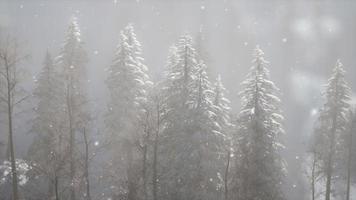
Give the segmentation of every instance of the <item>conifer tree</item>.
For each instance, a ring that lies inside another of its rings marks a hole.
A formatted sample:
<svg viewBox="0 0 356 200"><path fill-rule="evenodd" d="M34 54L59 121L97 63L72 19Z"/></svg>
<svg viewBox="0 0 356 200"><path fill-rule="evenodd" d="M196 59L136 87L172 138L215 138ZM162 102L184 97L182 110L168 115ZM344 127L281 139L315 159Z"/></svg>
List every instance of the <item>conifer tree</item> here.
<svg viewBox="0 0 356 200"><path fill-rule="evenodd" d="M231 162L231 157L233 153L232 150L232 140L231 133L234 128L234 124L231 123L230 102L225 96L226 90L222 83L220 74L218 76L214 85L214 103L216 115L216 120L220 128L221 133L225 134L224 150L222 153L224 160L226 160L224 168L224 199L227 200L228 198L228 187L230 176L229 178L229 173Z"/></svg>
<svg viewBox="0 0 356 200"><path fill-rule="evenodd" d="M196 53L193 47L191 37L187 35L183 35L170 53L168 61L168 71L166 74L166 78L163 83L162 93L164 97L164 122L162 155L164 162L164 175L163 194L169 199L202 199L216 198L216 185L222 181L218 176L221 172L217 166L221 145L224 138L215 119L215 108L213 104L213 89L208 79L206 72L206 68L202 61L198 62Z"/></svg>
<svg viewBox="0 0 356 200"><path fill-rule="evenodd" d="M64 140L68 142L65 145L68 150L69 164L68 168L69 178L69 184L63 184L69 186L69 195L68 199L74 200L78 198L76 196L82 183L81 176L79 172L79 155L75 152L78 152L78 133L82 131L87 126L90 119L89 113L87 93L86 85L87 81L86 65L87 61L87 56L83 47L83 43L81 39L81 33L76 18L73 16L68 27L62 47L58 56L56 57L55 64L59 69L60 73L59 77L61 78L63 89L63 97L61 100L63 106L63 110L65 114L64 120L66 121L65 127L67 131L67 135Z"/></svg>
<svg viewBox="0 0 356 200"><path fill-rule="evenodd" d="M64 133L62 128L63 122L63 114L61 100L63 94L59 78L58 69L55 68L51 55L47 51L42 70L37 80L37 87L35 88L34 95L38 101L38 103L35 109L36 116L33 123L32 130L31 130L35 135L33 142L30 147L28 153L28 157L33 164L35 173L37 176L39 173L39 182L36 183L36 187L41 186L47 189L45 194L48 199L53 197L58 189L55 183L58 178L61 166L64 166L65 156L65 150L60 144ZM56 196L57 200L60 197Z"/></svg>
<svg viewBox="0 0 356 200"><path fill-rule="evenodd" d="M348 102L349 98L350 90L345 80L345 72L340 61L337 61L336 65L333 70L331 77L328 81L324 95L326 101L320 111L318 120L316 124L315 133L315 144L316 152L320 155L322 172L326 179L325 192L325 200L330 200L332 192L332 181L334 177L336 168L338 168L340 161L338 158L341 154L343 150L342 136L346 130L347 121L346 117L349 106Z"/></svg>
<svg viewBox="0 0 356 200"><path fill-rule="evenodd" d="M120 34L120 41L113 62L109 68L109 75L106 81L110 94L109 110L107 114L106 125L108 133L108 137L113 140L112 165L119 169L114 173L125 174L125 177L117 177L116 183L124 182L128 184L119 187L126 188L118 191L113 191L114 195L119 196L126 196L127 199L134 200L138 198L139 190L139 181L141 177L139 176L141 168L138 158L138 154L141 150L141 146L140 141L142 141L144 131L138 123L143 120L144 114L144 108L147 101L147 94L152 83L148 80L147 69L143 62L140 43L137 39L132 25L128 25Z"/></svg>
<svg viewBox="0 0 356 200"><path fill-rule="evenodd" d="M280 142L280 136L283 132L282 125L282 118L280 108L280 99L276 96L279 90L270 79L267 67L268 62L264 59L262 50L257 47L254 51L254 56L253 65L248 73L247 78L242 84L244 88L240 94L242 105L238 118L238 132L236 137L238 150L236 154L237 162L236 175L234 188L238 191L238 198L245 199L281 200L285 198L281 190L281 185L284 175L284 168L282 159L280 155L280 151L283 146Z"/></svg>

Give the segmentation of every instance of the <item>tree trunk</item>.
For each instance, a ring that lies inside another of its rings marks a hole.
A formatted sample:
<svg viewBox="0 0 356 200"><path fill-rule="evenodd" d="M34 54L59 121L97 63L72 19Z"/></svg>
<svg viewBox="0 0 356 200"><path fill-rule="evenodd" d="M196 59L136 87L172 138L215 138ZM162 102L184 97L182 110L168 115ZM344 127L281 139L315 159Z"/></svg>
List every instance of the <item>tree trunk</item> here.
<svg viewBox="0 0 356 200"><path fill-rule="evenodd" d="M157 171L158 149L158 140L160 128L160 111L158 101L157 104L157 125L154 142L153 162L153 173L152 180L153 186L152 190L153 196L153 200L157 200L157 192L158 182Z"/></svg>
<svg viewBox="0 0 356 200"><path fill-rule="evenodd" d="M5 65L6 69L7 93L7 100L8 118L9 138L9 144L10 156L12 179L12 195L13 200L17 200L19 199L18 190L18 181L15 156L14 148L13 133L13 117L12 115L13 107L12 103L13 101L12 97L13 93L12 94L13 89L11 85L9 68L6 62Z"/></svg>
<svg viewBox="0 0 356 200"><path fill-rule="evenodd" d="M148 142L150 135L150 133L147 127L145 129L146 135L144 143L143 152L143 163L142 170L143 182L144 196L144 200L147 200L147 174L147 160L148 146ZM148 127L148 124L147 125Z"/></svg>
<svg viewBox="0 0 356 200"><path fill-rule="evenodd" d="M86 198L87 200L91 200L90 190L89 173L89 145L86 132L84 127L83 133L85 146L85 173L86 189Z"/></svg>
<svg viewBox="0 0 356 200"><path fill-rule="evenodd" d="M350 200L350 195L351 177L351 171L352 155L353 135L353 131L354 125L356 122L356 120L355 119L350 123L352 123L351 126L349 138L348 150L347 171L347 181L346 196L346 200ZM355 115L352 115L353 118L355 118L355 117Z"/></svg>
<svg viewBox="0 0 356 200"><path fill-rule="evenodd" d="M58 177L59 176L55 175L55 199L58 200L59 200L58 185Z"/></svg>
<svg viewBox="0 0 356 200"><path fill-rule="evenodd" d="M315 182L316 176L315 178L316 163L315 152L312 153L314 154L313 157L312 172L311 177L312 181L311 179L312 194L312 200L315 200Z"/></svg>
<svg viewBox="0 0 356 200"><path fill-rule="evenodd" d="M137 200L137 185L135 176L137 176L135 173L135 167L133 163L133 154L132 143L130 142L129 141L126 149L127 153L127 160L128 164L127 173L128 193L127 199L130 200Z"/></svg>
<svg viewBox="0 0 356 200"><path fill-rule="evenodd" d="M224 184L224 199L227 200L228 200L228 178L229 168L230 162L231 152L230 147L227 153L227 163L225 171Z"/></svg>
<svg viewBox="0 0 356 200"><path fill-rule="evenodd" d="M75 200L75 171L74 144L74 140L75 138L73 128L73 120L72 105L72 101L70 87L71 84L67 86L67 92L66 96L67 100L68 118L69 128L69 144L70 164L70 178L71 182L70 189L70 198L71 200Z"/></svg>
<svg viewBox="0 0 356 200"><path fill-rule="evenodd" d="M325 200L330 200L331 192L331 183L333 167L333 159L335 148L335 142L336 126L336 122L337 118L336 114L334 114L332 123L331 134L330 146L329 148L327 166L327 174L326 189Z"/></svg>

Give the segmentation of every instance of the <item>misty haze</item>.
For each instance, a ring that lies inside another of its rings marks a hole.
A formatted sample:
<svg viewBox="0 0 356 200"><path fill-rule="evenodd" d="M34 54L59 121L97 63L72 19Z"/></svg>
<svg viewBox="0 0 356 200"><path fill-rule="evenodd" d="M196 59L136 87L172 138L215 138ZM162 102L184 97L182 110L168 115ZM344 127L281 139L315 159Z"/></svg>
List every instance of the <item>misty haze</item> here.
<svg viewBox="0 0 356 200"><path fill-rule="evenodd" d="M356 0L273 0L269 1L253 0L0 0L0 200L356 200Z"/></svg>

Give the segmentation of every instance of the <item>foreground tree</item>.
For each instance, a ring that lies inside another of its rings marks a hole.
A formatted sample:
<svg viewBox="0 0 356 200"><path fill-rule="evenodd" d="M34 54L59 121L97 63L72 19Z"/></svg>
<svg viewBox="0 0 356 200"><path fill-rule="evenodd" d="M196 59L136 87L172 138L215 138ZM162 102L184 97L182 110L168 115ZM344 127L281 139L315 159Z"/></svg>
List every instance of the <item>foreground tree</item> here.
<svg viewBox="0 0 356 200"><path fill-rule="evenodd" d="M145 132L143 128L139 123L145 121L145 105L147 102L147 93L152 84L149 80L146 67L143 63L140 44L137 39L132 25L128 25L120 34L120 41L112 64L109 69L109 76L106 81L110 94L109 110L107 114L106 126L108 132L108 136L112 142L111 154L112 152L111 165L115 168L114 173L125 174L125 177L116 177L115 180L118 190L113 192L115 196L125 196L129 200L136 200L140 191L139 182L142 177L140 171L142 171L138 157L142 146L140 142L144 138Z"/></svg>
<svg viewBox="0 0 356 200"><path fill-rule="evenodd" d="M8 131L8 139L7 150L6 154L7 158L10 162L11 166L12 192L12 200L18 200L20 197L18 189L18 184L17 163L15 154L14 129L14 111L16 107L28 97L24 95L24 91L19 84L21 82L21 78L23 71L19 66L23 60L27 57L20 54L19 43L14 39L8 37L8 38L0 42L0 88L0 100L5 104L6 108Z"/></svg>
<svg viewBox="0 0 356 200"><path fill-rule="evenodd" d="M79 164L80 156L75 152L78 152L77 144L78 142L77 132L80 132L86 128L90 119L89 113L88 102L86 91L86 85L87 81L85 65L87 61L87 57L81 39L80 30L76 18L72 18L66 33L64 42L59 55L56 59L56 66L59 67L60 72L60 76L63 82L63 97L61 100L65 114L64 119L66 121L65 128L68 134L64 139L67 143L65 144L69 152L69 188L69 199L73 200L77 199L76 195L78 192L75 188L79 188L82 181L80 173L77 171Z"/></svg>
<svg viewBox="0 0 356 200"><path fill-rule="evenodd" d="M213 104L213 89L208 79L206 72L206 68L203 62L197 62L197 56L192 44L191 36L185 35L180 37L176 47L171 49L166 77L163 83L162 94L164 100L163 105L165 112L163 116L164 122L162 133L162 157L164 169L164 173L162 183L162 192L166 199L215 199L219 193L215 190L221 182L219 175L221 171L218 166L219 160L219 156L224 138L215 119L215 108Z"/></svg>
<svg viewBox="0 0 356 200"><path fill-rule="evenodd" d="M314 145L319 156L320 154L322 174L326 177L325 194L325 200L330 200L332 191L332 182L335 171L338 167L340 162L339 163L338 157L340 157L343 150L343 143L341 139L346 130L347 121L346 117L349 106L348 102L350 98L349 96L350 92L344 77L345 72L340 61L337 62L331 77L328 81L324 95L326 101L321 109L315 130L315 138Z"/></svg>
<svg viewBox="0 0 356 200"><path fill-rule="evenodd" d="M284 196L281 187L284 175L284 166L283 161L280 155L280 151L283 146L280 142L280 136L283 132L281 121L283 120L280 109L280 99L276 96L279 90L269 78L269 72L267 68L268 62L264 59L262 50L257 47L254 51L254 58L252 66L246 80L241 84L244 88L240 95L241 97L242 107L238 117L238 134L236 137L238 151L236 153L237 162L235 171L236 175L234 188L237 188L238 194L238 198L245 199L283 200Z"/></svg>

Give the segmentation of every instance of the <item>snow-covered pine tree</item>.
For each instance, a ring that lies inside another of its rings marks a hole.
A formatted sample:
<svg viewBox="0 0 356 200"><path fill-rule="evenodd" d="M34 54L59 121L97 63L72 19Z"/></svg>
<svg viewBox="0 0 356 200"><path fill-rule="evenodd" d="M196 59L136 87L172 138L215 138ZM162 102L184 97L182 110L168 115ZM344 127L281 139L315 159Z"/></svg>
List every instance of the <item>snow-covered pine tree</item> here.
<svg viewBox="0 0 356 200"><path fill-rule="evenodd" d="M142 128L138 124L142 119L144 112L143 108L147 100L147 94L149 89L152 84L149 80L146 67L143 63L143 59L141 56L141 49L140 44L136 38L132 25L128 25L120 34L120 42L117 48L113 62L109 68L109 75L106 81L110 94L109 110L107 114L106 123L108 134L108 139L112 140L112 153L111 164L120 171L114 171L114 176L125 174L123 177L116 177L114 181L119 190L115 191L111 191L114 196L124 196L130 200L134 200L138 198L139 188L139 183L141 166L139 162L140 141L142 140L143 132Z"/></svg>
<svg viewBox="0 0 356 200"><path fill-rule="evenodd" d="M69 165L68 170L69 184L63 183L63 186L69 187L68 199L75 200L78 192L82 184L79 171L79 164L80 156L75 152L78 152L77 144L78 140L77 133L82 131L88 124L90 118L88 110L88 101L86 89L87 77L85 66L87 62L87 58L86 53L83 47L83 43L81 40L81 35L77 20L75 17L73 17L66 32L64 42L58 56L56 57L55 64L60 69L60 74L63 84L63 94L62 103L65 114L64 120L66 121L67 137L63 140L67 141L66 147L68 148Z"/></svg>
<svg viewBox="0 0 356 200"><path fill-rule="evenodd" d="M236 137L238 150L236 153L237 162L235 171L236 175L234 186L238 194L234 194L240 199L283 200L284 196L281 189L281 185L284 175L284 168L283 161L280 155L280 151L283 146L280 142L280 136L283 132L282 125L282 117L280 109L280 99L276 96L279 90L270 79L267 67L268 62L263 57L264 53L258 46L254 51L254 56L253 65L248 73L247 78L241 85L245 88L240 93L242 105L238 118L237 126L238 130Z"/></svg>
<svg viewBox="0 0 356 200"><path fill-rule="evenodd" d="M218 118L217 119L222 131L226 133L230 131L229 130L233 125L231 122L231 111L230 113L231 107L230 108L231 101L224 95L228 92L227 91L222 82L221 77L219 74L214 84L214 98L213 102L216 108L216 113Z"/></svg>
<svg viewBox="0 0 356 200"><path fill-rule="evenodd" d="M40 178L33 180L36 181L34 185L46 188L44 195L49 199L55 196L55 191L59 189L56 188L55 181L59 176L61 165L64 166L65 156L65 152L63 147L61 150L60 139L64 135L62 127L63 123L63 118L62 105L60 101L62 93L62 88L60 88L61 82L58 75L58 70L56 69L51 56L49 52L47 52L45 58L42 69L37 80L37 85L34 91L34 95L38 101L38 103L35 109L36 116L34 120L31 132L35 134L34 140L29 149L28 153L28 157L31 162L34 169L34 174Z"/></svg>
<svg viewBox="0 0 356 200"><path fill-rule="evenodd" d="M223 162L224 166L223 176L224 184L223 189L224 187L224 199L227 200L228 198L228 185L230 177L229 176L229 172L231 164L231 157L233 153L232 150L232 140L231 135L234 125L231 121L231 112L230 101L224 96L227 92L225 88L222 83L220 74L218 76L214 85L214 97L213 101L215 108L215 112L216 116L215 118L220 128L220 132L225 135L225 139L224 150L222 154L225 161Z"/></svg>
<svg viewBox="0 0 356 200"><path fill-rule="evenodd" d="M213 104L215 99L214 89L210 82L206 70L206 66L201 60L197 67L197 79L196 81L194 114L191 122L192 132L195 136L196 141L192 140L193 144L196 147L197 157L194 159L200 162L201 169L198 175L202 178L200 182L200 194L198 193L197 199L216 199L218 195L220 195L223 184L224 164L225 149L226 131L222 129L225 124L219 124L217 120L223 118L222 113L217 113L217 106Z"/></svg>
<svg viewBox="0 0 356 200"><path fill-rule="evenodd" d="M191 37L187 35L183 35L179 40L174 51L170 51L168 70L163 86L162 93L164 97L164 102L165 112L163 116L164 120L164 124L162 148L162 157L164 168L164 178L161 183L162 193L168 199L202 199L216 198L217 194L216 187L222 181L218 176L219 172L217 165L219 157L219 151L224 138L220 131L215 119L215 108L213 104L213 89L207 77L205 64L196 61L196 53L193 47Z"/></svg>
<svg viewBox="0 0 356 200"><path fill-rule="evenodd" d="M188 125L190 122L190 115L192 108L192 95L194 90L192 87L196 78L196 69L197 63L195 50L192 44L192 38L188 35L182 35L179 39L176 45L170 49L168 60L167 70L165 79L162 83L162 91L164 112L163 117L162 144L160 150L162 170L164 174L160 182L161 190L161 195L166 199L184 199L190 195L196 194L197 192L192 193L193 188L187 184L193 184L192 175L185 174L185 172L193 173L194 171L187 168L190 167L197 167L190 164L188 159L192 151L188 148L194 148L186 141L189 134Z"/></svg>
<svg viewBox="0 0 356 200"><path fill-rule="evenodd" d="M322 172L326 178L325 193L325 200L330 200L332 191L332 181L334 174L339 162L338 157L342 151L342 142L341 137L346 130L347 121L346 117L349 106L348 102L350 98L349 96L350 90L345 80L345 72L340 61L338 60L332 74L330 79L328 81L324 95L326 101L320 111L319 117L316 123L315 133L315 147L318 154L321 155L321 164Z"/></svg>

